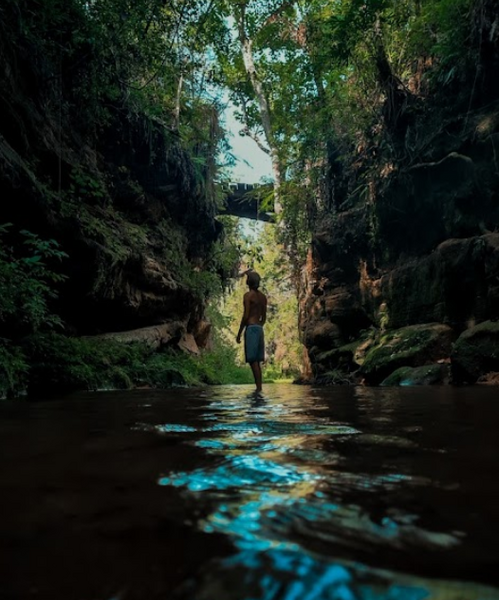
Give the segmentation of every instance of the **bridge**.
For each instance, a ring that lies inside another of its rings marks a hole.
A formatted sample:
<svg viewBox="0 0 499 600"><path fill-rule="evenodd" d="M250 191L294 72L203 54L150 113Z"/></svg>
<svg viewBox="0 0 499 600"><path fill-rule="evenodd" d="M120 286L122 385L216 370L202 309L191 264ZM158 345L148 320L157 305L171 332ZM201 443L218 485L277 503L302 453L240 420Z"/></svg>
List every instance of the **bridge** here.
<svg viewBox="0 0 499 600"><path fill-rule="evenodd" d="M225 207L220 209L219 213L245 218L262 221L270 222L274 221L273 205L270 209L262 210L262 205L264 198L269 196L272 192L272 184L262 184L231 183L222 185L225 197Z"/></svg>

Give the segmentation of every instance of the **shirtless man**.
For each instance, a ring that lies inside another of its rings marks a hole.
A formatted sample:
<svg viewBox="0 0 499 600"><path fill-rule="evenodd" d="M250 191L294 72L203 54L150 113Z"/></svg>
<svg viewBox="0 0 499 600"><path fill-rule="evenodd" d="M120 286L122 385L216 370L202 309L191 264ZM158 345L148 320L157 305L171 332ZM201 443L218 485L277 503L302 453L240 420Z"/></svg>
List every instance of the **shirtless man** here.
<svg viewBox="0 0 499 600"><path fill-rule="evenodd" d="M254 271L250 271L247 276L247 284L250 290L244 294L244 310L236 340L240 343L242 334L245 329L244 341L246 362L250 364L255 381L257 393L262 391L262 375L260 363L264 361L264 339L263 326L266 322L267 300L266 296L258 290L261 278L258 273Z"/></svg>

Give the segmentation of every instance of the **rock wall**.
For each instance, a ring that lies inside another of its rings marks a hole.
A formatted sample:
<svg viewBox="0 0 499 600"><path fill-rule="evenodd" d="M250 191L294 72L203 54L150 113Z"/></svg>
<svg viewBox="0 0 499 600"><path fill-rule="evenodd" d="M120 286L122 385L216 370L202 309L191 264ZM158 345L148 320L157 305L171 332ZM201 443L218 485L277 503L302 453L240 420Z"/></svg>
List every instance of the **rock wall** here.
<svg viewBox="0 0 499 600"><path fill-rule="evenodd" d="M446 381L473 383L488 373L499 370L499 349L495 322L499 317L499 120L497 79L493 74L498 63L497 9L490 4L481 25L481 35L488 41L482 48L482 62L478 86L473 90L474 71L467 83L467 102L458 94L450 100L443 91L419 104L408 106L402 136L391 142L392 151L379 151L370 166L371 175L364 177L364 193L344 196L338 204L345 209L325 211L317 220L308 261L304 274L301 304L301 333L310 358L313 378L318 382L379 384L398 369L409 369L405 374L387 381L392 384L413 382L432 383ZM429 379L423 372L412 377L409 371L425 365L440 365ZM428 333L427 341L421 341L421 327ZM368 159L356 155L357 164ZM476 357L469 344L476 344Z"/></svg>
<svg viewBox="0 0 499 600"><path fill-rule="evenodd" d="M55 239L68 257L54 267L67 278L58 287L59 298L53 308L62 318L69 334L92 335L170 323L181 326L182 334L197 335L200 343L207 342L203 317L211 250L221 233L221 226L215 219L215 205L212 184L217 138L216 114L207 107L204 119L209 139L187 150L177 131L169 128L161 117L152 117L128 100L129 91L114 100L103 95L93 107L76 96L99 65L92 48L78 48L74 34L82 15L68 13L67 20L52 30L53 40L38 38L21 23L28 13L17 12L14 2L5 5L5 20L0 29L0 114L0 224L11 223L10 243L21 243L15 234L24 229L46 239Z"/></svg>

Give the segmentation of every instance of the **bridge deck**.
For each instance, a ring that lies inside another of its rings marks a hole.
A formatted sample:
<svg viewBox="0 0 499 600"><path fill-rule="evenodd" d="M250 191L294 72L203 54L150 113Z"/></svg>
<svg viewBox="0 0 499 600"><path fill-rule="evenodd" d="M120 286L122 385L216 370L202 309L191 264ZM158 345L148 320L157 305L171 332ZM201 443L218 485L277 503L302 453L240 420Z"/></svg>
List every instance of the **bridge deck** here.
<svg viewBox="0 0 499 600"><path fill-rule="evenodd" d="M271 185L263 185L253 184L235 183L224 186L224 192L226 192L226 204L225 209L220 210L220 214L227 214L239 217L269 222L274 220L273 210L262 210L263 198L269 195L271 189Z"/></svg>

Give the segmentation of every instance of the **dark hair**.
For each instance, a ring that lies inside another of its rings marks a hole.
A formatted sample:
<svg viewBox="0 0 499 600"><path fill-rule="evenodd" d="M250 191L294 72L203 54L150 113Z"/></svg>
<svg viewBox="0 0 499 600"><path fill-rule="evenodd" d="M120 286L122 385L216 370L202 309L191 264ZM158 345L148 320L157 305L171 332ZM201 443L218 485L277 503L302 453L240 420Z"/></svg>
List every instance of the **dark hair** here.
<svg viewBox="0 0 499 600"><path fill-rule="evenodd" d="M255 271L251 271L247 276L247 284L250 288L251 289L258 289L260 282L261 278L259 274Z"/></svg>

